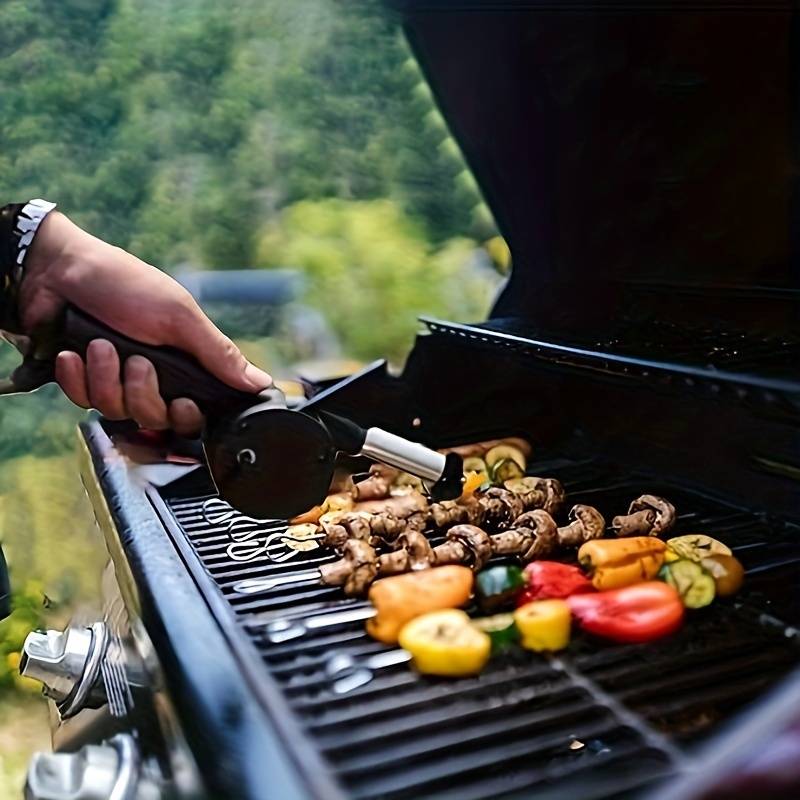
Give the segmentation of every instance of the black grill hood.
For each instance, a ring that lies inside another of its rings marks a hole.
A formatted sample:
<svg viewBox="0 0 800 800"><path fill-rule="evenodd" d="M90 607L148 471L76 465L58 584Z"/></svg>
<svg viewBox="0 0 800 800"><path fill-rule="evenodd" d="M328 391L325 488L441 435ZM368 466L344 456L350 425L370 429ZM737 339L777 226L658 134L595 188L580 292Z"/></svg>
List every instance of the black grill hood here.
<svg viewBox="0 0 800 800"><path fill-rule="evenodd" d="M513 275L491 316L524 318L542 329L609 328L622 312L683 323L716 321L737 328L796 333L798 326L800 212L797 195L800 52L798 18L792 3L750 2L489 2L412 0L392 4L400 11L404 28L441 108L480 185L513 254Z"/></svg>

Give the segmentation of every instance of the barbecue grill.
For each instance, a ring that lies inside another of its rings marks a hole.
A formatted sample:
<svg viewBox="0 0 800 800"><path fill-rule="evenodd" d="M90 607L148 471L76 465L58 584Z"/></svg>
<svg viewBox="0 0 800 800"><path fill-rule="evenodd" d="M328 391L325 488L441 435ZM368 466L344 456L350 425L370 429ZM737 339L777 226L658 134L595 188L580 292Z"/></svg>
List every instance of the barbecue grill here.
<svg viewBox="0 0 800 800"><path fill-rule="evenodd" d="M391 798L562 798L735 796L732 786L796 720L800 688L800 457L800 295L795 204L797 17L791 3L671 2L512 2L411 0L395 4L399 19L514 254L513 272L487 321L470 325L427 319L399 378L379 363L315 396L320 408L438 447L519 434L535 443L530 473L560 478L572 502L590 503L609 519L645 490L668 497L678 509L676 533L707 532L728 544L748 570L742 594L693 613L678 635L647 645L609 645L579 634L564 653L549 658L520 651L494 658L479 677L445 681L410 670L404 652L371 640L364 632L366 603L299 576L336 557L318 548L280 561L282 521L246 520L215 498L211 478L189 442L150 443L99 419L82 424L84 475L110 555L102 616L78 620L66 633L31 638L26 653L61 712L53 754L36 756L28 778L30 797ZM230 557L231 523L239 520L253 543L276 543L249 561ZM763 788L773 796L797 796L800 769ZM244 592L243 580L272 580L262 592ZM83 792L67 794L66 774Z"/></svg>

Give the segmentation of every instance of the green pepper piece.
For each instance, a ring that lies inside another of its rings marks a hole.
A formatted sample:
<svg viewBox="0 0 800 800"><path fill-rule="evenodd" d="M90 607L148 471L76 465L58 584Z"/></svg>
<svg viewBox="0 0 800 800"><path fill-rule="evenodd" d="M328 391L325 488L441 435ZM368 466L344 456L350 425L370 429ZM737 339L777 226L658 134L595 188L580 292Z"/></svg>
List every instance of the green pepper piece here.
<svg viewBox="0 0 800 800"><path fill-rule="evenodd" d="M516 565L504 566L500 565L483 570L476 576L475 585L475 592L478 605L483 613L490 614L512 605L517 596L525 586L526 582L522 570Z"/></svg>
<svg viewBox="0 0 800 800"><path fill-rule="evenodd" d="M513 613L503 613L487 617L472 619L473 625L490 637L492 645L492 652L500 651L519 641L519 632L515 623Z"/></svg>

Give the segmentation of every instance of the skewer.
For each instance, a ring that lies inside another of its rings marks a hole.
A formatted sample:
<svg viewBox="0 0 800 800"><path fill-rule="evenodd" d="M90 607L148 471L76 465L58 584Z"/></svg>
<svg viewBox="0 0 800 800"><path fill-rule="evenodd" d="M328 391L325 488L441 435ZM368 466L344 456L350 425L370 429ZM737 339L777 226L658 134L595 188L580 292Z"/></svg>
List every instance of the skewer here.
<svg viewBox="0 0 800 800"><path fill-rule="evenodd" d="M376 578L448 564L465 564L478 572L493 555L516 556L524 563L549 555L559 546L575 546L589 539L603 536L606 524L599 512L588 506L576 505L570 513L570 524L559 529L550 515L539 509L519 516L514 528L491 536L475 525L459 525L451 528L444 543L432 548L423 533L411 530L400 537L400 548L379 556L369 543L360 539L348 539L342 549L343 557L338 561L324 565L318 569L269 578L253 578L234 584L234 590L246 594L262 593L281 586L323 585L343 587L345 594L351 596L361 594Z"/></svg>
<svg viewBox="0 0 800 800"><path fill-rule="evenodd" d="M266 556L266 560L276 563L282 563L297 557L299 553L318 548L319 544L316 540L323 538L324 534L299 536L288 533L283 521L262 519L242 515L225 502L215 498L211 498L202 505L202 515L208 523L215 526L227 524L226 532L232 540L225 552L229 559L239 562L249 562L262 555ZM271 551L278 551L276 555L271 555Z"/></svg>
<svg viewBox="0 0 800 800"><path fill-rule="evenodd" d="M313 630L318 630L352 622L365 621L375 616L377 612L370 604L332 613L320 614L303 618L284 618L273 621L267 624L263 630L270 643L276 644L302 637Z"/></svg>

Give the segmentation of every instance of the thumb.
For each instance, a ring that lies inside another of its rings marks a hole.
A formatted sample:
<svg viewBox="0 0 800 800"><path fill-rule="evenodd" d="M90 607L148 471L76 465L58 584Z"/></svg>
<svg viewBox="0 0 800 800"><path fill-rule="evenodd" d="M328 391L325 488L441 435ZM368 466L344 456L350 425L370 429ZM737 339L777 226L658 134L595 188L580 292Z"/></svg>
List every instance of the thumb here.
<svg viewBox="0 0 800 800"><path fill-rule="evenodd" d="M191 325L179 347L193 355L209 372L233 388L254 393L259 392L273 384L271 376L248 361L232 341L226 336L198 309L198 318L195 324Z"/></svg>

